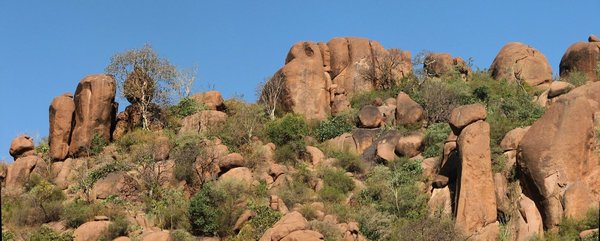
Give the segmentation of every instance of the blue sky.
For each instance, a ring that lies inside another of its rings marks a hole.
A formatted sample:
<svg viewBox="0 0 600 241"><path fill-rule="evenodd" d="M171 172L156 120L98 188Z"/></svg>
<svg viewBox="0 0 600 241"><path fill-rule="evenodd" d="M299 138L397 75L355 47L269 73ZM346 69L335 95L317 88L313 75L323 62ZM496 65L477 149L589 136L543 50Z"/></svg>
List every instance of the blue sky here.
<svg viewBox="0 0 600 241"><path fill-rule="evenodd" d="M586 40L589 34L600 36L599 0L501 1L384 1L229 1L135 1L131 0L81 1L30 1L4 0L0 3L0 160L13 160L8 154L10 142L17 134L26 133L37 139L48 135L48 107L52 98L65 92L74 92L78 81L87 74L102 73L112 54L150 43L160 55L167 58L180 67L199 66L195 92L213 88L222 92L226 98L242 94L248 101L254 101L256 84L280 68L291 45L301 40L326 41L336 36L351 36L366 37L380 42L387 48L399 48L412 51L413 55L423 50L448 53L465 58L473 57L475 67L488 68L500 48L508 42L517 41L532 45L546 55L556 74L561 56L572 43ZM121 101L121 109L127 104Z"/></svg>

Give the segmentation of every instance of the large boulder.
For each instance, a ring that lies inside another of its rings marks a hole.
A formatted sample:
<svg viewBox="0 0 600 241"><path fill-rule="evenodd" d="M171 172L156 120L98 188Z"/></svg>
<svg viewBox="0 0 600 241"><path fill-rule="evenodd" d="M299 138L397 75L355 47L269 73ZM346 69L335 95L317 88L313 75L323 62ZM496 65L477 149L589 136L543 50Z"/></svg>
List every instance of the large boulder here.
<svg viewBox="0 0 600 241"><path fill-rule="evenodd" d="M27 135L21 135L17 137L11 142L11 144L9 150L9 154L16 160L19 158L33 155L35 151L35 148L33 138Z"/></svg>
<svg viewBox="0 0 600 241"><path fill-rule="evenodd" d="M521 140L529 128L530 127L527 127L523 128L516 128L506 133L500 144L500 147L504 150L502 151L507 151L516 150Z"/></svg>
<svg viewBox="0 0 600 241"><path fill-rule="evenodd" d="M182 125L179 131L179 135L187 132L194 133L206 133L210 128L214 128L215 126L225 122L227 117L227 114L223 112L214 110L205 110L192 115L186 117L181 121Z"/></svg>
<svg viewBox="0 0 600 241"><path fill-rule="evenodd" d="M65 159L69 152L69 140L71 136L73 117L75 110L75 105L72 93L66 93L62 95L54 98L49 108L49 119L50 125L49 136L50 156L53 161L61 161Z"/></svg>
<svg viewBox="0 0 600 241"><path fill-rule="evenodd" d="M243 167L237 167L228 171L219 177L219 182L223 182L228 180L231 181L238 181L243 184L248 185L252 184L253 180L253 176L252 172L249 168Z"/></svg>
<svg viewBox="0 0 600 241"><path fill-rule="evenodd" d="M281 241L320 241L324 240L324 236L320 233L316 231L310 230L298 230L300 231L295 231L284 237Z"/></svg>
<svg viewBox="0 0 600 241"><path fill-rule="evenodd" d="M552 81L552 69L545 56L541 52L534 48L525 44L516 42L512 42L505 45L498 54L490 67L491 74L493 78L498 80L505 79L510 82L523 81L532 86L535 86Z"/></svg>
<svg viewBox="0 0 600 241"><path fill-rule="evenodd" d="M87 222L79 226L73 233L73 241L95 241L100 240L106 232L111 221L90 221L92 222Z"/></svg>
<svg viewBox="0 0 600 241"><path fill-rule="evenodd" d="M6 177L4 181L6 190L12 193L18 193L23 190L24 185L28 182L30 177L32 173L43 174L47 169L47 164L39 157L35 155L31 155L33 156L22 157L16 160L8 166L6 173Z"/></svg>
<svg viewBox="0 0 600 241"><path fill-rule="evenodd" d="M451 112L449 119L449 123L453 130L455 134L460 133L460 130L466 126L477 121L486 119L487 115L486 111L484 106L478 103L476 104L465 105L454 108Z"/></svg>
<svg viewBox="0 0 600 241"><path fill-rule="evenodd" d="M429 53L425 58L424 62L423 67L428 77L440 77L444 75L456 73L461 75L461 77L465 78L470 75L472 71L470 67L466 64L464 60L460 57L454 58L448 53Z"/></svg>
<svg viewBox="0 0 600 241"><path fill-rule="evenodd" d="M518 227L516 237L517 240L531 240L532 237L536 237L544 234L542 218L535 204L532 200L525 196L521 194L521 198L518 202Z"/></svg>
<svg viewBox="0 0 600 241"><path fill-rule="evenodd" d="M456 226L468 236L474 235L482 238L482 240L489 240L484 237L496 237L498 230L497 218L496 201L491 163L490 138L490 127L488 123L483 121L478 121L465 127L460 134L457 142L460 155L461 163L459 171L459 178L457 187Z"/></svg>
<svg viewBox="0 0 600 241"><path fill-rule="evenodd" d="M92 189L92 193L94 198L101 199L105 199L113 195L117 195L128 200L137 200L141 191L141 187L137 180L127 173L122 171L110 173L105 177L95 182Z"/></svg>
<svg viewBox="0 0 600 241"><path fill-rule="evenodd" d="M308 223L306 219L297 211L293 211L285 215L270 228L266 231L260 239L260 241L279 241L293 232L301 230L306 230L308 227Z"/></svg>
<svg viewBox="0 0 600 241"><path fill-rule="evenodd" d="M600 111L600 83L592 83L577 88L566 94L559 97L545 113L542 117L535 122L523 137L519 145L520 155L517 162L523 174L524 193L535 201L544 219L545 227L552 228L559 224L564 212L562 200L565 190L572 184L581 180L594 191L597 187L593 180L598 178L587 178L598 170L597 156L595 152L594 121L594 113ZM571 198L576 200L586 198L575 192ZM598 193L592 192L594 201L600 200Z"/></svg>
<svg viewBox="0 0 600 241"><path fill-rule="evenodd" d="M381 126L384 120L384 118L382 114L377 107L370 105L366 105L359 111L358 116L360 123L361 127L366 128L376 128Z"/></svg>
<svg viewBox="0 0 600 241"><path fill-rule="evenodd" d="M96 74L84 77L79 83L76 90L74 99L75 107L75 112L74 119L75 123L72 134L69 150L70 155L77 156L86 153L90 146L95 134L107 141L111 140L111 130L116 114L117 106L114 101L116 90L116 82L112 75L102 74Z"/></svg>
<svg viewBox="0 0 600 241"><path fill-rule="evenodd" d="M600 57L600 42L596 41L590 37L588 42L578 42L570 46L566 51L561 60L559 67L561 77L568 77L569 74L576 72L582 72L588 81L600 81L599 67Z"/></svg>
<svg viewBox="0 0 600 241"><path fill-rule="evenodd" d="M195 94L191 96L191 98L200 104L202 104L209 110L215 110L224 111L225 109L224 100L220 92L216 91L207 91L209 92L199 93Z"/></svg>
<svg viewBox="0 0 600 241"><path fill-rule="evenodd" d="M395 147L395 152L402 156L411 157L417 156L421 151L423 144L423 138L424 138L423 134L419 133L414 133L409 135L401 137L398 141Z"/></svg>
<svg viewBox="0 0 600 241"><path fill-rule="evenodd" d="M411 124L417 123L423 119L423 114L424 110L418 103L413 100L404 92L400 92L395 100L397 101L396 108L396 122L398 125Z"/></svg>

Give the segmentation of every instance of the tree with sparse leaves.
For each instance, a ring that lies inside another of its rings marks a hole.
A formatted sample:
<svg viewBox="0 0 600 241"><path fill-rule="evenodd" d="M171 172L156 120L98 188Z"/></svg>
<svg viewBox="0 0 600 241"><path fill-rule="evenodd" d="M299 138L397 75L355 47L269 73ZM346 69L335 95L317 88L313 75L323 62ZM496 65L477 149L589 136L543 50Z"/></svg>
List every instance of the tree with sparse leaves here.
<svg viewBox="0 0 600 241"><path fill-rule="evenodd" d="M271 120L275 120L275 114L277 106L281 101L285 90L285 80L283 74L277 73L272 77L267 79L262 83L258 85L257 92L259 96L259 103L262 103L264 105Z"/></svg>

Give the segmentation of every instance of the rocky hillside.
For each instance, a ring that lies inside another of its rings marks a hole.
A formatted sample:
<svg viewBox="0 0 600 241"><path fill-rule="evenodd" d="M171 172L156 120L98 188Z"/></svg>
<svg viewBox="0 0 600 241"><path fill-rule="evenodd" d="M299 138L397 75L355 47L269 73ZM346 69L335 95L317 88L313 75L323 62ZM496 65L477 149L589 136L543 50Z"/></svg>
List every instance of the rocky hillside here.
<svg viewBox="0 0 600 241"><path fill-rule="evenodd" d="M600 40L593 36L569 47L560 62L560 79L552 79L552 70L545 56L535 48L522 43L508 43L499 52L488 70L473 70L463 58L444 53L428 53L411 60L411 52L384 48L377 41L361 38L335 38L326 43L300 42L291 47L283 67L261 86L258 104L235 99L224 100L218 91L192 94L171 105L152 102L154 90L159 87L149 73L137 67L120 82L111 74L90 75L79 81L74 94L66 93L56 97L49 106L49 138L36 144L27 134L14 138L9 151L15 162L0 166L2 201L2 240L166 240L258 240L262 241L325 240L597 240L600 196L600 149ZM115 97L119 88L126 89L125 97L131 104L119 113ZM131 91L136 84L144 87Z"/></svg>

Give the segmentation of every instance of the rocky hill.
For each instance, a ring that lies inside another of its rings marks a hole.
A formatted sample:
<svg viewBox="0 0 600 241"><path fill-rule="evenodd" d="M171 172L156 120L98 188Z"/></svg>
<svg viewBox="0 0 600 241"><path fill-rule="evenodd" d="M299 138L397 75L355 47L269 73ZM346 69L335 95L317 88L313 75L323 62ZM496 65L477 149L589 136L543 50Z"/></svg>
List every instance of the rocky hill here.
<svg viewBox="0 0 600 241"><path fill-rule="evenodd" d="M542 53L524 43L509 43L499 51L489 70L473 70L463 58L444 53L429 53L411 60L411 52L384 48L377 41L354 37L335 38L326 43L300 42L291 47L283 67L261 86L259 103L246 103L238 99L224 100L219 91L196 93L172 105L150 104L155 85L148 73L136 68L121 85L111 74L88 75L79 81L74 94L66 93L56 97L49 106L49 137L35 146L32 138L26 135L15 137L9 151L15 162L1 165L3 240L258 240L263 241L332 240L597 240L600 196L600 149L600 40L591 35L587 42L575 43L566 50L560 64L560 79L553 79L551 66ZM125 95L131 104L118 114L117 89L142 83L143 88Z"/></svg>

